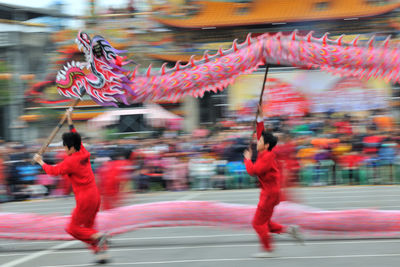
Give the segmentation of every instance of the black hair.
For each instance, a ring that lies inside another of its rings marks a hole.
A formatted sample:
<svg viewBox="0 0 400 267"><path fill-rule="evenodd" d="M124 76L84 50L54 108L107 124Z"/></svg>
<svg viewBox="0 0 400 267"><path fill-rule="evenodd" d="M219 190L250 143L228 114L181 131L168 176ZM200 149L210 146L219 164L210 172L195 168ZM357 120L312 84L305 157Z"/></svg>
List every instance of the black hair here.
<svg viewBox="0 0 400 267"><path fill-rule="evenodd" d="M270 151L275 147L278 142L278 138L271 133L270 132L262 131L261 136L263 137L264 143L265 144L269 144L268 151Z"/></svg>
<svg viewBox="0 0 400 267"><path fill-rule="evenodd" d="M63 145L63 146L67 146L69 150L72 147L74 147L76 151L79 151L81 147L81 137L78 133L72 132L67 132L62 135Z"/></svg>

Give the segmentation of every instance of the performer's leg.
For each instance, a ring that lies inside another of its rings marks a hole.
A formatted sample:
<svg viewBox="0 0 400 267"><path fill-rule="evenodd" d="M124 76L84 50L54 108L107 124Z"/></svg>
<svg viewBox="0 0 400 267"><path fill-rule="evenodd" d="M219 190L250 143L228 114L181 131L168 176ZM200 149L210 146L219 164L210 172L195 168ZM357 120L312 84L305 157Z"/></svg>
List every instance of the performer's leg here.
<svg viewBox="0 0 400 267"><path fill-rule="evenodd" d="M71 217L71 220L66 230L67 232L75 238L84 242L95 252L97 251L96 240L92 237L99 233L93 228L95 216L95 214L89 214L81 213L78 208L75 208Z"/></svg>
<svg viewBox="0 0 400 267"><path fill-rule="evenodd" d="M99 248L97 246L98 241L101 235L94 227L95 218L100 207L100 201L99 197L95 194L87 193L88 199L81 199L77 202L77 206L74 210L72 214L70 223L66 230L70 234L77 239L82 241L88 244L91 249L95 252L97 252Z"/></svg>
<svg viewBox="0 0 400 267"><path fill-rule="evenodd" d="M93 229L94 223L95 217L88 219L87 223L84 226L86 227L77 227L75 226L73 234L74 237L86 243L91 250L92 250L95 255L95 262L98 264L105 264L109 262L110 258L107 252L108 247L108 242L107 235L101 233Z"/></svg>
<svg viewBox="0 0 400 267"><path fill-rule="evenodd" d="M279 224L272 221L269 221L269 228L271 233L279 234L284 233L285 233L287 229L282 225Z"/></svg>
<svg viewBox="0 0 400 267"><path fill-rule="evenodd" d="M254 217L252 223L253 227L257 233L264 250L271 252L273 249L271 243L270 236L269 221L272 215L272 213L273 209L267 207L261 209L258 206Z"/></svg>

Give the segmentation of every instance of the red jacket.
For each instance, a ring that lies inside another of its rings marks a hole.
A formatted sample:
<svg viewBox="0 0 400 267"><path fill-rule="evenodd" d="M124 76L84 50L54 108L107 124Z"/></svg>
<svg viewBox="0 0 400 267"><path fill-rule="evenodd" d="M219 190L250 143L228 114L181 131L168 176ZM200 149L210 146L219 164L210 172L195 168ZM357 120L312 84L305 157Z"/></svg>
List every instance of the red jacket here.
<svg viewBox="0 0 400 267"><path fill-rule="evenodd" d="M277 162L276 157L274 152L265 150L258 154L256 162L254 163L250 160L245 159L244 163L247 171L250 175L254 175L258 177L263 193L272 192L279 192L280 188L280 173ZM261 132L265 129L262 121L257 124L257 139L261 138Z"/></svg>
<svg viewBox="0 0 400 267"><path fill-rule="evenodd" d="M76 193L83 187L96 186L94 175L91 167L90 160L90 154L85 148L82 143L80 150L68 156L61 162L56 165L43 164L43 168L46 173L52 175L68 175L72 185L74 192ZM71 131L75 132L75 128Z"/></svg>

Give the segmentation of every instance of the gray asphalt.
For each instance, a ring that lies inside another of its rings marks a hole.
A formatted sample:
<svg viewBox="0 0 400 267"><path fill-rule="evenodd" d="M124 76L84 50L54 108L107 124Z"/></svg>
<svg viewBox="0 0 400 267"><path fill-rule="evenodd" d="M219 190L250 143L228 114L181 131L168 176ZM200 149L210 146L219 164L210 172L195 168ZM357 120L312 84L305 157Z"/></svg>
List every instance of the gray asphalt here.
<svg viewBox="0 0 400 267"><path fill-rule="evenodd" d="M400 238L373 238L341 239L306 236L306 246L294 243L288 236L275 236L277 257L270 259L255 259L250 256L259 251L258 239L253 231L203 227L170 227L168 228L153 228L139 230L114 237L110 251L112 262L104 266L244 266L341 266L398 266L400 259ZM93 257L83 244L78 241L30 241L0 240L0 263L2 267L27 266L94 266ZM304 204L328 210L335 210L361 208L371 208L391 210L400 209L400 186L349 186L347 187L324 187L302 188L292 190L292 195ZM127 204L174 200L211 200L230 203L257 204L258 190L254 189L244 190L164 192L133 195L127 200ZM7 203L1 205L1 212L35 212L43 214L69 214L74 205L74 198L52 199Z"/></svg>

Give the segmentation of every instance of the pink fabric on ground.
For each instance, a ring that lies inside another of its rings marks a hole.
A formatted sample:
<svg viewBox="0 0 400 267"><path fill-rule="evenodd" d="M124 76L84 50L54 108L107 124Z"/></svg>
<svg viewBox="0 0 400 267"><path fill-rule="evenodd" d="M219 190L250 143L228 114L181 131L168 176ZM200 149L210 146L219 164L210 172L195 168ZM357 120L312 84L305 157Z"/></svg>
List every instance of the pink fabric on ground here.
<svg viewBox="0 0 400 267"><path fill-rule="evenodd" d="M98 213L97 222L98 230L107 232L112 235L128 232L140 228L182 226L221 226L237 228L251 229L251 221L256 210L256 206L201 201L173 201L171 202L160 202L134 205L122 207ZM279 224L285 225L298 224L305 233L315 235L358 236L368 237L379 236L400 236L400 211L394 210L370 210L366 209L335 211L325 211L289 202L282 202L276 208L272 219ZM21 239L64 240L73 239L64 230L69 220L69 216L44 215L23 213L9 213L1 212L0 217L0 238Z"/></svg>

